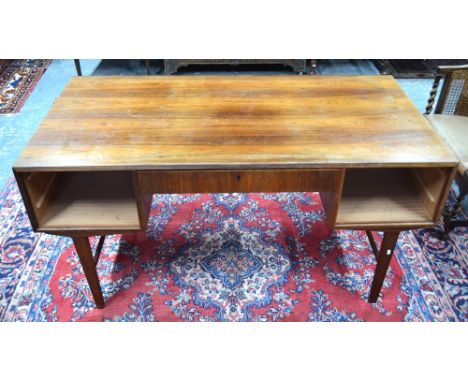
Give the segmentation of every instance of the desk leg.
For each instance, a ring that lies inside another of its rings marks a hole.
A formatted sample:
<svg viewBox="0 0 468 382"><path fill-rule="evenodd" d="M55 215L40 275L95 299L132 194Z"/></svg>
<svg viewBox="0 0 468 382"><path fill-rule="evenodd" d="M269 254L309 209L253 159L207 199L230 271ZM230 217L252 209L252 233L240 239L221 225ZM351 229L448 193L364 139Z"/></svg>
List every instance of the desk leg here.
<svg viewBox="0 0 468 382"><path fill-rule="evenodd" d="M93 296L95 302L98 309L104 308L104 300L99 281L96 269L95 261L93 255L88 237L73 237L75 248L77 252L85 275Z"/></svg>
<svg viewBox="0 0 468 382"><path fill-rule="evenodd" d="M391 232L385 232L383 238L381 246L379 251L377 255L377 264L368 300L369 303L375 303L377 300L385 278L398 238L400 232L389 231Z"/></svg>

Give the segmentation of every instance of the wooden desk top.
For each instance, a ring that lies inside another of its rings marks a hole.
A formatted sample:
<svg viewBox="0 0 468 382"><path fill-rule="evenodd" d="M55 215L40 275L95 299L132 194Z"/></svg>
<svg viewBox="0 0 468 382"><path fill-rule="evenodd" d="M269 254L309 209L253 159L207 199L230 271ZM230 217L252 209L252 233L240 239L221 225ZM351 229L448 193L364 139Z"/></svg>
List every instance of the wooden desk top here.
<svg viewBox="0 0 468 382"><path fill-rule="evenodd" d="M78 77L72 79L55 103L13 167L17 170L161 169L341 167L454 166L458 160L436 132L415 107L391 76L356 76L350 77L330 76L151 76L147 77Z"/></svg>

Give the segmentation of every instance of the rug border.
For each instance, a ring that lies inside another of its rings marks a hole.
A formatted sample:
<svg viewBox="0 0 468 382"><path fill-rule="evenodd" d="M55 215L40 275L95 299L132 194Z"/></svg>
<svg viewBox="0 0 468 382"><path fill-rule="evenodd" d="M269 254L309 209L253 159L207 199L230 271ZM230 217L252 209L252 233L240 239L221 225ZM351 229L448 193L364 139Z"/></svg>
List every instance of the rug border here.
<svg viewBox="0 0 468 382"><path fill-rule="evenodd" d="M29 92L21 97L20 98L18 102L12 111L4 113L0 113L0 115L8 115L15 114L19 113L29 97L33 92L35 89L38 82L39 82L43 75L45 71L49 66L53 60L51 59L46 59L46 61L44 64L40 69L37 74L35 79L31 82L30 87L31 88Z"/></svg>

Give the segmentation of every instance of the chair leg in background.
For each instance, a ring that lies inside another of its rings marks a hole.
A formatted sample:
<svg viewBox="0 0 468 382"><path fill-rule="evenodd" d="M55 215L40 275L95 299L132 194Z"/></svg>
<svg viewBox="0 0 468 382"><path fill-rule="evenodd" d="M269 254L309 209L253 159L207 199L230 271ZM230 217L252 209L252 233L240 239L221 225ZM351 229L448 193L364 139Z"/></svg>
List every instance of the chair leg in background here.
<svg viewBox="0 0 468 382"><path fill-rule="evenodd" d="M80 61L79 59L74 59L74 62L76 70L78 76L82 76L81 66Z"/></svg>

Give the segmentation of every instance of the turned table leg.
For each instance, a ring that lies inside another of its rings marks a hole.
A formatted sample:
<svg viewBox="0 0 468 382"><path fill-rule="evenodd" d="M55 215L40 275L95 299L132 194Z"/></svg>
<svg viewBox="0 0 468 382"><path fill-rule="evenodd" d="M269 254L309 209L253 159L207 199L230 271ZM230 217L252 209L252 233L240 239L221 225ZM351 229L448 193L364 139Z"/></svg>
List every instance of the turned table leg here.
<svg viewBox="0 0 468 382"><path fill-rule="evenodd" d="M368 300L368 302L373 303L377 301L381 289L398 239L399 232L390 231L392 232L384 232L382 243L378 254L376 253L377 260L377 264ZM376 251L376 247L371 235L370 232L367 232L374 252Z"/></svg>
<svg viewBox="0 0 468 382"><path fill-rule="evenodd" d="M89 239L88 237L73 237L74 244L82 266L85 275L95 302L98 309L104 308L104 300L98 277L96 269L96 261L91 249ZM98 247L102 247L103 240L104 236L100 240Z"/></svg>

